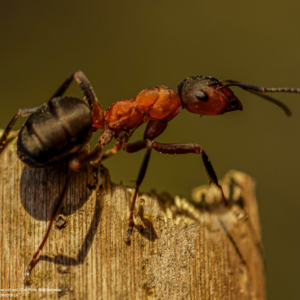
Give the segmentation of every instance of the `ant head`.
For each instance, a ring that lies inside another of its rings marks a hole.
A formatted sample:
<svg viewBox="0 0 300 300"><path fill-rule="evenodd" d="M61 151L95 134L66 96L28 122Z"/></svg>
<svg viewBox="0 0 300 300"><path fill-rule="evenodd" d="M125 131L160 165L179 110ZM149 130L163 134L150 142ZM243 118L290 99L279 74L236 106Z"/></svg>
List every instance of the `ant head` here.
<svg viewBox="0 0 300 300"><path fill-rule="evenodd" d="M235 110L242 110L242 105L240 101L236 98L231 90L216 79L211 77L203 76L194 76L187 78L180 82L177 87L177 92L183 103L183 107L189 111L193 113L204 115L216 115Z"/></svg>

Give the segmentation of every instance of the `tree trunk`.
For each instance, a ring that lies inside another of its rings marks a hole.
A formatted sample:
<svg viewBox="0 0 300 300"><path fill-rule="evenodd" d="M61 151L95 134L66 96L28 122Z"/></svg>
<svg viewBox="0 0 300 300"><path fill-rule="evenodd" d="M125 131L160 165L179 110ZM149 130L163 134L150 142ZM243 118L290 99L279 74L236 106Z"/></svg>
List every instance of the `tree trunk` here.
<svg viewBox="0 0 300 300"><path fill-rule="evenodd" d="M25 299L100 299L265 299L264 263L257 207L254 191L255 185L252 179L245 174L235 171L229 172L221 183L232 204L230 209L224 208L219 191L214 187L202 186L194 190L192 203L182 198L155 194L141 195L137 202L135 224L131 244L127 245L123 240L126 235L130 204L133 193L133 189L111 183L107 169L99 164L73 175L58 218L53 228L31 276L32 282L30 286L24 286L24 276L27 266L38 247L45 233L52 209L66 178L66 164L40 169L32 169L22 164L16 156L15 140L13 138L0 157L0 220L1 224L0 245L1 295L12 294Z"/></svg>

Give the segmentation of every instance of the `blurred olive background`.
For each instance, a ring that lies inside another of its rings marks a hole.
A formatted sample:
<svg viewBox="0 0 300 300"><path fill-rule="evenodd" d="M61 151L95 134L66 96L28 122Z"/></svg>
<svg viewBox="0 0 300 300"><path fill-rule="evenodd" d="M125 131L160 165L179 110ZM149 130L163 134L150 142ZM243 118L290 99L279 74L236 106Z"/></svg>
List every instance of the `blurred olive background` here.
<svg viewBox="0 0 300 300"><path fill-rule="evenodd" d="M192 75L210 75L219 79L225 78L270 87L300 87L300 38L299 2L291 0L281 1L201 1L197 0L149 1L59 1L1 1L0 14L1 99L0 128L4 128L20 107L34 107L46 102L62 82L73 72L81 69L88 76L103 107L107 109L112 102L121 99L130 99L143 89L157 85L166 85L174 89L181 80ZM230 169L241 170L251 175L257 181L257 195L260 212L266 258L267 287L269 299L295 299L299 297L300 245L299 157L300 95L276 94L277 98L285 102L294 112L289 119L278 107L238 88L232 88L243 104L244 110L213 117L202 117L183 111L169 124L167 130L156 140L167 143L182 142L200 143L207 152L220 179ZM191 188L208 182L201 158L194 155L166 156L153 152L148 172L140 190L148 192L152 189L164 191L190 198ZM144 153L128 154L122 152L104 164L110 169L113 181L133 186L132 180L136 179ZM81 97L78 87L74 83L66 94ZM135 132L132 141L141 139L144 127ZM19 129L23 121L18 121L15 129ZM94 144L99 133L95 133Z"/></svg>

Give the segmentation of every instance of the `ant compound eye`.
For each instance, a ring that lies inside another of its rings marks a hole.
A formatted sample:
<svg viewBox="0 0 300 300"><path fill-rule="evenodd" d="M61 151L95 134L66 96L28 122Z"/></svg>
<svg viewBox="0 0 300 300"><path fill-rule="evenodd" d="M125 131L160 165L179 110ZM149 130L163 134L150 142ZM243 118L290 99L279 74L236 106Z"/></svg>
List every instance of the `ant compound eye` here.
<svg viewBox="0 0 300 300"><path fill-rule="evenodd" d="M200 100L203 101L208 101L209 98L208 97L203 91L196 91L195 93L195 97Z"/></svg>

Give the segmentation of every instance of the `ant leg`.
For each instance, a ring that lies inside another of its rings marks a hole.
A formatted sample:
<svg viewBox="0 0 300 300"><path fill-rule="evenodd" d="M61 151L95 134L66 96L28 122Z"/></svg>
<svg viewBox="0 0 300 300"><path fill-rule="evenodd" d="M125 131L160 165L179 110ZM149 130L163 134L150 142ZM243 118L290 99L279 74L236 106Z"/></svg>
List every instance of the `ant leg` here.
<svg viewBox="0 0 300 300"><path fill-rule="evenodd" d="M80 159L74 159L70 160L67 178L64 185L63 189L55 206L45 235L41 243L29 264L26 271L25 278L25 284L29 284L30 275L32 270L35 265L38 256L40 252L43 248L46 242L52 227L54 221L58 213L61 206L63 200L66 194L67 188L73 171L78 171L84 167L90 162L98 158L101 154L103 146L101 144L97 144L95 148L91 153Z"/></svg>
<svg viewBox="0 0 300 300"><path fill-rule="evenodd" d="M106 160L106 159L111 157L115 155L116 153L122 149L120 145L117 145L113 147L114 148L109 149L102 155L100 160L102 161Z"/></svg>
<svg viewBox="0 0 300 300"><path fill-rule="evenodd" d="M131 203L130 212L129 223L128 227L127 234L126 238L123 240L127 243L131 242L130 241L134 225L133 216L135 204L137 197L139 188L144 178L148 165L148 164L150 157L151 152L151 148L147 150L146 154L142 163L141 169L140 169L136 183L136 187L134 195Z"/></svg>
<svg viewBox="0 0 300 300"><path fill-rule="evenodd" d="M160 121L154 120L150 120L146 128L144 135L144 140L149 139L153 139L160 135L166 128L167 126L167 121L163 120L158 120ZM111 157L117 153L118 151L122 149L121 145L117 145L113 147L113 148L106 151L101 158L101 161ZM126 144L127 146L125 146L127 150L124 150L128 152L128 146L129 145L135 145L134 147L136 147L136 143L130 143L132 144ZM145 142L143 141L141 142L142 148L140 149L143 149L147 146L143 146ZM138 151L139 150L135 150L134 152Z"/></svg>
<svg viewBox="0 0 300 300"><path fill-rule="evenodd" d="M26 271L25 279L25 283L28 284L29 282L30 274L34 266L37 259L38 255L43 248L43 247L46 242L53 224L54 220L58 213L67 190L68 184L72 175L72 171L78 171L87 165L87 164L96 159L101 155L103 146L101 142L105 143L109 143L113 136L111 130L105 130L101 135L99 140L99 144L97 144L94 150L89 154L81 158L77 159L73 159L69 161L69 165L67 178L64 185L63 189L55 206L48 226L47 231L38 249L30 262Z"/></svg>
<svg viewBox="0 0 300 300"><path fill-rule="evenodd" d="M62 203L62 201L65 197L68 185L70 179L72 174L71 170L69 170L68 173L63 189L53 210L49 224L45 235L41 243L36 252L33 256L27 268L25 275L25 284L29 284L30 282L30 275L32 270L35 265L38 255L43 248L46 242L48 237L54 221L58 213Z"/></svg>
<svg viewBox="0 0 300 300"><path fill-rule="evenodd" d="M113 148L109 149L101 156L100 160L103 161L113 156L121 150L123 146L122 145L127 143L128 140L134 131L133 129L130 133L123 131L119 132L118 135L115 136L118 142L117 143ZM113 133L112 131L112 135L116 135Z"/></svg>
<svg viewBox="0 0 300 300"><path fill-rule="evenodd" d="M74 79L75 79L79 86L84 96L84 101L87 102L92 110L93 122L93 131L95 131L99 128L104 128L104 123L103 125L104 119L104 112L88 79L84 74L83 72L79 71L78 71L67 78L64 82L54 94L50 99L50 100L56 97L58 97L62 96L73 80Z"/></svg>
<svg viewBox="0 0 300 300"><path fill-rule="evenodd" d="M208 157L200 145L196 144L185 143L177 144L164 144L156 142L152 142L152 147L157 151L161 153L168 154L186 154L191 153L200 154L200 152L202 156L202 160L210 180L210 184L214 184L218 187L221 192L222 196L222 199L225 205L225 206L230 207L229 203L225 197L224 193L221 186L219 185L217 177L209 158Z"/></svg>
<svg viewBox="0 0 300 300"><path fill-rule="evenodd" d="M145 148L152 148L157 151L164 154L174 154L172 155L181 154L186 154L190 153L201 154L203 163L210 180L210 184L214 184L218 187L222 194L222 199L226 207L231 207L228 201L225 197L222 187L218 184L218 179L211 163L210 160L200 145L196 144L187 143L175 144L165 144L156 142L152 140L147 139L130 144L125 144L123 147L124 150L130 153L138 151Z"/></svg>
<svg viewBox="0 0 300 300"><path fill-rule="evenodd" d="M20 117L27 117L31 114L35 112L38 108L38 107L34 108L28 108L20 109L12 119L6 128L0 139L0 154L3 149L7 139L7 137L15 123L19 116Z"/></svg>
<svg viewBox="0 0 300 300"><path fill-rule="evenodd" d="M84 100L88 102L89 106L92 108L93 104L97 102L99 103L92 87L87 77L85 76L83 72L79 71L78 71L67 78L50 99L50 100L53 98L62 96L73 80L74 79L75 79L79 86L84 96Z"/></svg>
<svg viewBox="0 0 300 300"><path fill-rule="evenodd" d="M72 159L69 163L69 167L74 171L78 171L84 167L91 162L97 159L101 156L103 148L103 146L107 145L112 139L114 135L114 133L111 129L107 129L102 132L98 141L99 142L91 153L87 155L82 158L76 159L77 158Z"/></svg>
<svg viewBox="0 0 300 300"><path fill-rule="evenodd" d="M87 155L82 158L78 159L74 158L75 159L70 160L69 165L70 169L74 171L78 171L86 166L91 162L99 158L102 152L103 146L102 144L97 144L95 148L91 153Z"/></svg>

